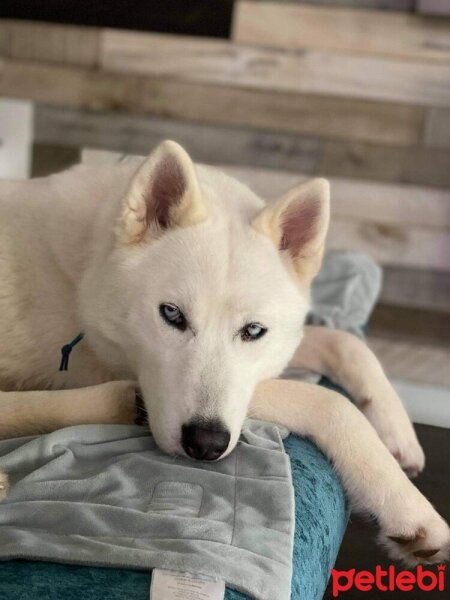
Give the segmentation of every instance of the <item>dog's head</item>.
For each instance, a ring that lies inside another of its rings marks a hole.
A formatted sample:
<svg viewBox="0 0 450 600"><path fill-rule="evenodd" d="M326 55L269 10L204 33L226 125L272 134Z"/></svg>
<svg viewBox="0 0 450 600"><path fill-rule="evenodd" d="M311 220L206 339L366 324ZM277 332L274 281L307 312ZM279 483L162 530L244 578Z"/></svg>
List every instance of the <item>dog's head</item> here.
<svg viewBox="0 0 450 600"><path fill-rule="evenodd" d="M163 142L137 171L123 203L117 229L120 279L129 291L123 345L142 390L152 431L158 446L170 453L186 453L192 457L211 460L224 456L235 447L255 386L262 380L280 375L301 340L303 324L309 305L309 286L320 267L329 217L329 190L326 180L314 180L293 189L276 202L267 206L245 186L211 168L194 166L186 152L174 142Z"/></svg>

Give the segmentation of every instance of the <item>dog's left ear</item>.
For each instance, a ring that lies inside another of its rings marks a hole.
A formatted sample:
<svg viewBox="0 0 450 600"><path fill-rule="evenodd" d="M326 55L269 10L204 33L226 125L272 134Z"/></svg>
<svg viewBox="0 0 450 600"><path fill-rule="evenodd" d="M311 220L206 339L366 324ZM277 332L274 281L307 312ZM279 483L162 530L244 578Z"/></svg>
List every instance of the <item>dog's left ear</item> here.
<svg viewBox="0 0 450 600"><path fill-rule="evenodd" d="M200 190L194 166L189 156L181 146L173 141L167 140L160 144L138 170L132 181L126 196L120 220L120 236L126 243L133 243L155 238L163 232L171 228L192 226L201 222L207 218L207 209Z"/></svg>
<svg viewBox="0 0 450 600"><path fill-rule="evenodd" d="M252 224L256 230L270 238L282 253L288 255L299 278L305 283L309 283L319 271L321 265L329 222L329 201L330 193L328 180L318 178L299 185L292 189L280 199L274 203L269 204L255 219Z"/></svg>

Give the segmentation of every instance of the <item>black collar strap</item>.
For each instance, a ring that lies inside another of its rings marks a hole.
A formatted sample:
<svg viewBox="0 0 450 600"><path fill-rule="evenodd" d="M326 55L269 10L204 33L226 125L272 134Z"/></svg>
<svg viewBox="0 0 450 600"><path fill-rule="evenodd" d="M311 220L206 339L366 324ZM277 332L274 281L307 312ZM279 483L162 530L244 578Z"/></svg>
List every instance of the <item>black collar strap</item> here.
<svg viewBox="0 0 450 600"><path fill-rule="evenodd" d="M69 356L74 346L80 342L84 337L84 333L79 333L71 342L65 345L61 349L61 360L60 364L59 371L67 371L68 369Z"/></svg>

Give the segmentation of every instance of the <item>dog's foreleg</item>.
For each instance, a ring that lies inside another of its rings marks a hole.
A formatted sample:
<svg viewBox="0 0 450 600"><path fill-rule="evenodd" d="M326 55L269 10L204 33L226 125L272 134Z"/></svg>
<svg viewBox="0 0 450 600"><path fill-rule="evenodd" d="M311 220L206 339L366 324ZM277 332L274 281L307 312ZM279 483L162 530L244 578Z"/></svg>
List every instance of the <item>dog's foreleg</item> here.
<svg viewBox="0 0 450 600"><path fill-rule="evenodd" d="M412 564L423 560L432 562L445 560L450 550L450 532L447 525L428 501L410 481L381 441L373 427L349 401L339 394L319 386L288 380L270 380L259 385L250 406L250 415L285 426L295 433L307 436L314 440L332 462L340 476L353 507L373 515L380 525L380 542L387 546L392 557L402 559Z"/></svg>
<svg viewBox="0 0 450 600"><path fill-rule="evenodd" d="M36 435L53 431L60 428L74 425L102 423L132 423L135 416L135 383L128 381L114 381L94 386L64 390L4 392L0 391L0 439L29 435Z"/></svg>
<svg viewBox="0 0 450 600"><path fill-rule="evenodd" d="M117 381L89 387L66 390L10 392L0 392L0 438L8 438L27 435L36 435L50 432L63 427L84 424L124 424L133 423L136 415L135 402L135 383L126 381ZM0 500L6 495L8 487L8 480L6 474L0 472Z"/></svg>
<svg viewBox="0 0 450 600"><path fill-rule="evenodd" d="M383 441L410 477L415 476L423 469L425 460L423 451L418 441L412 424L398 395L386 376L380 363L368 346L356 336L346 332L322 327L306 326L303 340L291 362L291 366L306 368L323 374L346 390L359 408L372 424Z"/></svg>

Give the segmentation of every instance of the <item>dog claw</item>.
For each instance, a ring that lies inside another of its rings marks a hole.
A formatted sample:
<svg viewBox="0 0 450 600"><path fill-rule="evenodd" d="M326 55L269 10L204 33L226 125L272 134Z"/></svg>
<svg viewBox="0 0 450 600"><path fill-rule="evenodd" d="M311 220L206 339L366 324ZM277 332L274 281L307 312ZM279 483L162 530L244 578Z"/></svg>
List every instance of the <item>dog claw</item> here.
<svg viewBox="0 0 450 600"><path fill-rule="evenodd" d="M388 536L389 539L396 543L401 545L405 545L410 543L414 541L416 537L393 536Z"/></svg>
<svg viewBox="0 0 450 600"><path fill-rule="evenodd" d="M400 559L409 565L414 565L422 562L426 563L433 562L442 562L448 559L450 547L450 532L448 526L442 518L429 506L430 512L427 519L427 526L421 525L409 533L389 535L385 535L384 542L387 546L391 557L396 559ZM425 515L423 515L421 520L425 520Z"/></svg>
<svg viewBox="0 0 450 600"><path fill-rule="evenodd" d="M416 542L426 537L426 531L421 528L419 528L414 536L386 536L391 540L401 545L405 545Z"/></svg>
<svg viewBox="0 0 450 600"><path fill-rule="evenodd" d="M438 553L440 549L441 548L437 548L437 549L424 550L420 550L413 553L415 557L422 558L428 558Z"/></svg>

